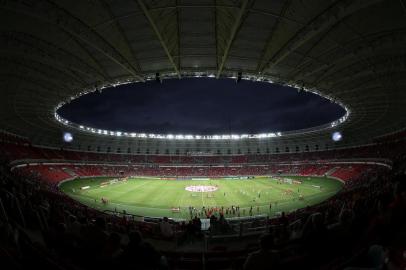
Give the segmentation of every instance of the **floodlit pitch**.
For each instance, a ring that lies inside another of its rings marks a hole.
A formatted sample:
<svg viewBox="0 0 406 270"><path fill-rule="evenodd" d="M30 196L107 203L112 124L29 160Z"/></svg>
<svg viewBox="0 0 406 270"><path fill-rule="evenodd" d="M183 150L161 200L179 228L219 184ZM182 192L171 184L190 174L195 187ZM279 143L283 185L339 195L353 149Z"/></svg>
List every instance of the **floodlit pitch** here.
<svg viewBox="0 0 406 270"><path fill-rule="evenodd" d="M187 219L195 215L204 217L202 207L222 209L226 217L265 215L273 216L283 211L287 212L320 203L333 196L340 191L343 185L340 181L325 177L308 177L290 176L288 177L257 177L253 179L207 179L202 181L188 180L163 180L159 178L133 177L123 181L112 178L93 178L77 179L65 182L60 185L61 190L74 199L86 205L102 211L106 210L143 216L156 217L164 216L182 219ZM231 206L240 208L238 212L231 212Z"/></svg>

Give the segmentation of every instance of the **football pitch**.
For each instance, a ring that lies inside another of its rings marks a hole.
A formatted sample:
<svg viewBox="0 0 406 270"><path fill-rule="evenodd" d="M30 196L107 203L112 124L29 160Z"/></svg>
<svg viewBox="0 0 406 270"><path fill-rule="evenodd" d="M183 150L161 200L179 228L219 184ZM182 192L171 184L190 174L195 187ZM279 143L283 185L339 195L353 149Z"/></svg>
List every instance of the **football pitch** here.
<svg viewBox="0 0 406 270"><path fill-rule="evenodd" d="M163 180L159 178L132 177L125 181L119 181L111 177L85 178L72 180L61 183L60 189L69 196L83 204L101 211L109 210L123 212L123 210L128 214L152 217L161 217L165 216L177 219L187 219L191 218L190 206L199 210L203 207L208 208L215 207L219 208L223 207L224 211L232 206L240 206L240 216L261 215L267 215L272 216L283 211L287 212L317 204L331 197L341 190L343 183L335 179L324 177L308 177L292 176L276 178L259 176L253 179L216 179L182 180ZM234 217L238 214L229 212L225 217Z"/></svg>

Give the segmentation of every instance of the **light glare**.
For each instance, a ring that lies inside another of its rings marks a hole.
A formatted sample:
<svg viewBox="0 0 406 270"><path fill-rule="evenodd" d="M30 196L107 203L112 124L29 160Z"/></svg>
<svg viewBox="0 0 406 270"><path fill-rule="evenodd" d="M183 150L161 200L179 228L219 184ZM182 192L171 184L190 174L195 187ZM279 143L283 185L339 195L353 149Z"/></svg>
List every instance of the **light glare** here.
<svg viewBox="0 0 406 270"><path fill-rule="evenodd" d="M342 139L342 135L341 133L337 131L338 132L334 132L332 135L332 140L336 142L340 141Z"/></svg>
<svg viewBox="0 0 406 270"><path fill-rule="evenodd" d="M73 137L71 133L67 132L65 132L63 136L63 140L68 143L72 142L73 141Z"/></svg>

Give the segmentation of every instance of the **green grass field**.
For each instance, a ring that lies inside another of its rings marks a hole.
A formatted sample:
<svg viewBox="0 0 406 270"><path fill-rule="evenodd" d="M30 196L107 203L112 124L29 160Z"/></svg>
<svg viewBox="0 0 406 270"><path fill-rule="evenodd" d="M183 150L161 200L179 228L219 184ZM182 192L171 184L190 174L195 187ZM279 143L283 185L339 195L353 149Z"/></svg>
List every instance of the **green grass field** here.
<svg viewBox="0 0 406 270"><path fill-rule="evenodd" d="M188 207L192 206L198 209L205 207L222 207L240 206L240 216L249 216L249 207L253 206L253 215L264 214L272 216L281 211L287 212L320 203L337 193L342 187L342 183L334 179L323 177L310 177L288 176L289 179L301 181L301 184L282 183L273 178L265 177L259 177L247 180L223 179L201 180L166 180L143 178L131 178L127 181L110 184L109 180L114 178L89 178L77 179L65 182L60 185L61 190L74 199L86 205L102 211L109 210L125 211L131 214L154 217L190 218ZM218 190L211 192L193 192L185 190L187 186L214 186ZM107 198L109 203L103 204L100 198ZM180 208L180 212L173 212L172 208ZM88 185L87 189L80 188ZM270 202L272 207L270 212Z"/></svg>

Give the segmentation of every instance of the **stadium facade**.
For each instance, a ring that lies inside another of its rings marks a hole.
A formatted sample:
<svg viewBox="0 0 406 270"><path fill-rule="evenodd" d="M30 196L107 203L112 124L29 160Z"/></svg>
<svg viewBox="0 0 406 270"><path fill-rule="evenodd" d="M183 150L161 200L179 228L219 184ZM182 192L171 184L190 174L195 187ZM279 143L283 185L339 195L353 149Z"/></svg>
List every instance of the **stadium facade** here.
<svg viewBox="0 0 406 270"><path fill-rule="evenodd" d="M404 69L404 11L397 1L314 1L309 8L302 2L256 1L202 1L198 3L178 1L144 1L140 0L74 5L68 1L2 2L2 66L1 129L27 138L35 145L69 148L84 151L139 154L182 155L201 152L215 155L268 154L315 151L371 144L376 138L402 130L405 125L405 92L400 90L405 82ZM125 83L155 80L158 73L160 79L190 77L206 77L242 79L277 83L316 93L344 106L347 111L344 122L275 136L218 140L153 138L134 136L103 136L103 131L90 132L68 126L55 115L56 109L64 103L85 93ZM61 137L64 131L70 131L76 139L70 144L62 144ZM332 142L331 136L338 129L344 136L341 142Z"/></svg>
<svg viewBox="0 0 406 270"><path fill-rule="evenodd" d="M405 268L406 186L406 108L406 2L391 0L294 1L284 0L119 0L82 1L60 0L4 1L0 3L0 223L2 233L0 248L2 269L111 269L115 268L164 269L345 269L352 266L382 268L385 264L398 269ZM56 113L60 106L84 94L127 83L142 83L149 80L182 79L187 77L229 78L237 81L252 80L291 86L300 91L311 91L343 106L347 112L344 117L325 125L304 130L258 134L212 134L206 137L201 134L149 134L102 130L69 122ZM218 188L214 197L185 190L189 186ZM133 216L119 207L126 195L129 205L138 199ZM160 182L168 188L178 185L169 206ZM185 213L189 224L161 218L169 212L175 217ZM138 212L146 203L165 209L160 212ZM329 190L324 181L328 176L340 189ZM246 209L237 205L234 194L247 201ZM312 202L311 195L323 193L329 195ZM228 205L213 205L217 195ZM286 201L295 204L287 209L282 207ZM185 205L178 205L186 193ZM257 190L250 184L255 181L259 185ZM67 184L65 194L60 183ZM230 188L221 187L224 181Z"/></svg>

